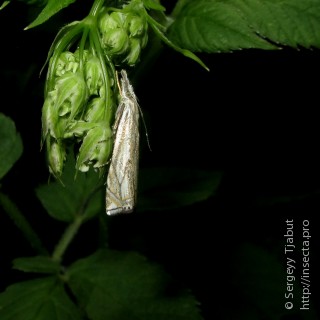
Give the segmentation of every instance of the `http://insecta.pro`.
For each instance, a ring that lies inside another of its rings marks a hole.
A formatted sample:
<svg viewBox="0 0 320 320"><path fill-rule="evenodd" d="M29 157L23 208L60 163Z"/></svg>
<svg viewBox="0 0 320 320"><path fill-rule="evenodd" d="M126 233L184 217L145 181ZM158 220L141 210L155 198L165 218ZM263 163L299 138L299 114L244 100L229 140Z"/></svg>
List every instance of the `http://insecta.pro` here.
<svg viewBox="0 0 320 320"><path fill-rule="evenodd" d="M106 211L108 215L115 215L121 213L129 213L133 211L136 202L139 150L139 106L132 86L129 81L126 71L122 69L121 74L121 98L120 103L116 112L114 128L114 145L107 179L106 198Z"/></svg>

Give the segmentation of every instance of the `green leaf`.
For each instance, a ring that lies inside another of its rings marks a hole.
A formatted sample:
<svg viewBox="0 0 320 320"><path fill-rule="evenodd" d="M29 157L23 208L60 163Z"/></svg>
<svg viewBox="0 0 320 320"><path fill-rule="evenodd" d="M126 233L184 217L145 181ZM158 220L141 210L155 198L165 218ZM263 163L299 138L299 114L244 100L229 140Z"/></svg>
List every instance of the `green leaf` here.
<svg viewBox="0 0 320 320"><path fill-rule="evenodd" d="M183 48L172 41L167 37L164 33L165 28L150 16L148 14L144 14L150 26L158 37L167 45L176 51L193 60L200 64L200 65L208 71L209 71L209 69L200 58L197 57L194 53L187 49Z"/></svg>
<svg viewBox="0 0 320 320"><path fill-rule="evenodd" d="M71 266L68 273L69 277L69 282L72 292L86 311L90 319L95 320L103 320L107 319L118 320L127 319L136 320L141 319L164 320L196 320L201 319L195 299L189 294L184 292L179 295L173 292L166 295L166 286L168 279L167 275L157 266L148 262L145 258L136 253L111 251L107 250L101 250L90 256L78 261Z"/></svg>
<svg viewBox="0 0 320 320"><path fill-rule="evenodd" d="M143 2L144 6L148 9L151 9L159 11L165 11L165 7L162 6L158 1L152 0L143 0Z"/></svg>
<svg viewBox="0 0 320 320"><path fill-rule="evenodd" d="M164 210L176 208L183 206L191 205L198 202L203 201L215 195L216 191L219 186L222 176L222 172L200 170L188 168L170 168L160 167L158 168L152 168L144 169L139 172L139 179L138 204L137 208L139 211L156 210Z"/></svg>
<svg viewBox="0 0 320 320"><path fill-rule="evenodd" d="M22 140L21 139L20 134L16 132L15 124L11 119L0 113L0 179L8 172L21 155L23 150Z"/></svg>
<svg viewBox="0 0 320 320"><path fill-rule="evenodd" d="M4 1L0 7L0 10L4 9L11 1Z"/></svg>
<svg viewBox="0 0 320 320"><path fill-rule="evenodd" d="M74 221L76 217L80 215L85 217L85 219L89 219L101 212L105 210L103 201L104 191L101 187L103 183L96 172L90 171L86 173L78 173L75 179L75 162L72 155L70 155L66 163L64 171L61 178L63 185L58 180L47 185L43 185L36 189L37 196L49 214L49 215L58 220L68 222Z"/></svg>
<svg viewBox="0 0 320 320"><path fill-rule="evenodd" d="M70 299L66 293L61 282L55 277L47 277L39 279L17 283L8 287L5 292L0 294L0 319L3 320L72 320L78 320L82 319L80 312Z"/></svg>
<svg viewBox="0 0 320 320"><path fill-rule="evenodd" d="M245 0L237 3L237 4L247 22L259 35L272 41L280 45L284 45L294 47L302 46L307 48L316 47L320 48L320 2L317 0L308 0L300 1L298 0L274 1L251 0L248 5Z"/></svg>
<svg viewBox="0 0 320 320"><path fill-rule="evenodd" d="M51 273L56 274L60 272L60 266L58 262L53 260L49 257L41 256L37 256L33 257L29 257L17 258L13 261L13 268L22 271L26 272L47 273Z"/></svg>
<svg viewBox="0 0 320 320"><path fill-rule="evenodd" d="M180 46L196 52L206 52L210 53L248 48L269 49L277 49L275 44L294 47L303 46L307 48L320 46L320 2L316 0L281 0L223 0L219 1L213 0L180 0L174 10L175 20L168 31L169 38Z"/></svg>
<svg viewBox="0 0 320 320"><path fill-rule="evenodd" d="M26 30L35 27L45 22L54 15L60 11L76 1L77 0L48 0L48 2L44 8L35 20L24 29Z"/></svg>

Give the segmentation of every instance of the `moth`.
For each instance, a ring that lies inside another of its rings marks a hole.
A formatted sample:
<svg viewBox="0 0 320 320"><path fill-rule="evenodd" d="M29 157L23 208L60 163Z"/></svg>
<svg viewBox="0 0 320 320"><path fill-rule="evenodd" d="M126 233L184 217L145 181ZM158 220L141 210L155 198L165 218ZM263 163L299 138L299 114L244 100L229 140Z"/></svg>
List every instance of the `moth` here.
<svg viewBox="0 0 320 320"><path fill-rule="evenodd" d="M109 215L115 215L121 213L129 213L133 211L136 201L138 171L139 153L139 115L140 109L132 86L129 81L127 74L125 70L121 70L121 82L120 87L121 99L115 115L115 121L113 129L114 135L114 146L107 178L106 197L106 213Z"/></svg>

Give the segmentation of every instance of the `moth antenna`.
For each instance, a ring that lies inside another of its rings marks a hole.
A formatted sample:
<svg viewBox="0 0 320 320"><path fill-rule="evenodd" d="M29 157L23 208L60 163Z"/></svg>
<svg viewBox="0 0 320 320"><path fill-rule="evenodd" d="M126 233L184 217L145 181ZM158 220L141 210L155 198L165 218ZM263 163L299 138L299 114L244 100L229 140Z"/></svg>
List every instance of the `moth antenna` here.
<svg viewBox="0 0 320 320"><path fill-rule="evenodd" d="M119 79L119 73L120 72L116 71L116 80L119 92L121 93L121 87Z"/></svg>
<svg viewBox="0 0 320 320"><path fill-rule="evenodd" d="M141 117L145 131L146 138L148 147L151 152L152 150L150 144L149 136L148 133L146 123L144 117L144 116L140 107L138 103L137 106L138 104L138 107Z"/></svg>

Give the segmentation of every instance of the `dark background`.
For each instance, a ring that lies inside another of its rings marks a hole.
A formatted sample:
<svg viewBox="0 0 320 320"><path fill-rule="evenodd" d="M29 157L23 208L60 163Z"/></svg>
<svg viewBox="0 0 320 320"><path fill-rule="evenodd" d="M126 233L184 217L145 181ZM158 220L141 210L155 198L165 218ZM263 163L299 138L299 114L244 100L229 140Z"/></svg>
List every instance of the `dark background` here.
<svg viewBox="0 0 320 320"><path fill-rule="evenodd" d="M277 51L246 50L232 53L210 54L198 54L211 70L206 71L194 62L167 48L163 48L154 64L146 68L135 85L138 98L145 117L152 151L148 149L143 133L140 168L159 166L166 167L183 167L224 172L217 196L191 206L159 212L149 212L116 218L111 221L111 245L117 249L135 249L162 265L176 279L191 290L199 301L205 319L287 319L306 319L296 310L291 316L284 313L285 273L278 283L270 285L275 260L284 268L285 259L283 238L286 218L295 218L296 231L300 228L304 219L309 219L312 233L311 248L312 297L314 302L319 301L318 277L319 263L319 229L318 225L320 180L319 160L319 118L318 114L319 94L320 54L318 49L311 50L283 48ZM27 31L22 30L37 14L20 3L13 3L0 13L1 47L0 53L1 99L1 111L14 120L24 142L24 154L12 170L2 181L3 188L26 214L50 248L56 241L57 230L63 230L64 225L48 218L34 196L34 188L48 180L44 151L40 152L41 115L44 75L39 78L39 73L58 27L69 21L80 19L86 15L88 7L79 12L70 7L43 26ZM10 263L14 257L32 255L32 251L8 218L1 213L0 220L0 284L2 289L20 277L10 270ZM74 241L73 250L75 256L84 256L92 251L86 237ZM255 272L253 265L265 259L265 272L254 278L249 277ZM264 298L276 301L261 301L256 298L262 292L267 292ZM250 281L257 283L259 276L261 292L255 292L260 285L251 286ZM91 233L95 226L89 223L84 232ZM301 236L297 233L296 241L301 244ZM270 312L267 307L271 304L276 306Z"/></svg>

